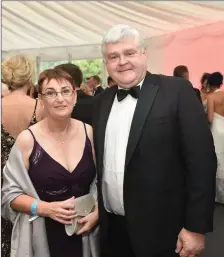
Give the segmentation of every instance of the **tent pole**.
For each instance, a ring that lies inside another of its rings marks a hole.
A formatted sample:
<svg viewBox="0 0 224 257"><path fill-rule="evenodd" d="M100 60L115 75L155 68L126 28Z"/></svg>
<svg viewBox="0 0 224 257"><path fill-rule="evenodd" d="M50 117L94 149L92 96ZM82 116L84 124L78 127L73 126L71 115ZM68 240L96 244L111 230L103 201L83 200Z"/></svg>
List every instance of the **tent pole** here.
<svg viewBox="0 0 224 257"><path fill-rule="evenodd" d="M68 62L71 63L72 63L72 54L70 53L68 53Z"/></svg>
<svg viewBox="0 0 224 257"><path fill-rule="evenodd" d="M39 76L40 70L40 56L37 56L36 59L36 80Z"/></svg>
<svg viewBox="0 0 224 257"><path fill-rule="evenodd" d="M40 70L40 56L37 56L36 59L36 66L37 76L39 76Z"/></svg>
<svg viewBox="0 0 224 257"><path fill-rule="evenodd" d="M104 62L103 60L102 67L102 77L103 81L102 85L103 87L107 87L107 72L106 67Z"/></svg>

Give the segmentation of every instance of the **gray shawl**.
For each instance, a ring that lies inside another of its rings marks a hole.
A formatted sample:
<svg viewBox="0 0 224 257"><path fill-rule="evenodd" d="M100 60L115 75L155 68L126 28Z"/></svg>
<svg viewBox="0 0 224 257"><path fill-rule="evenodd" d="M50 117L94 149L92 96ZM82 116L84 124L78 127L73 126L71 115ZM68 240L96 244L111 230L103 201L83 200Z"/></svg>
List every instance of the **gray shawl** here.
<svg viewBox="0 0 224 257"><path fill-rule="evenodd" d="M46 233L45 226L45 218L40 217L31 222L28 220L32 217L27 214L15 211L10 206L11 201L20 195L25 194L35 198L39 199L38 195L31 181L23 161L21 153L15 143L10 153L9 158L3 170L2 202L2 217L13 222L13 228L11 240L11 257L50 257ZM83 236L83 257L99 257L99 252L98 239L99 229L97 226L89 235ZM97 197L96 188L96 181L94 180L91 186L90 193Z"/></svg>

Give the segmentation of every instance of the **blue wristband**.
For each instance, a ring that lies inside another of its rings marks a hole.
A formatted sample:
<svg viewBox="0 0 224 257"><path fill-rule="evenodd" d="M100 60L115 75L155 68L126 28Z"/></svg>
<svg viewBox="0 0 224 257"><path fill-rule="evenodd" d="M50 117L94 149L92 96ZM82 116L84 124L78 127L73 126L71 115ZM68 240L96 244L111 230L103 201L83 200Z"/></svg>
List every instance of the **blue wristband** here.
<svg viewBox="0 0 224 257"><path fill-rule="evenodd" d="M31 212L33 215L34 216L38 216L37 213L37 207L39 200L35 200L31 205Z"/></svg>

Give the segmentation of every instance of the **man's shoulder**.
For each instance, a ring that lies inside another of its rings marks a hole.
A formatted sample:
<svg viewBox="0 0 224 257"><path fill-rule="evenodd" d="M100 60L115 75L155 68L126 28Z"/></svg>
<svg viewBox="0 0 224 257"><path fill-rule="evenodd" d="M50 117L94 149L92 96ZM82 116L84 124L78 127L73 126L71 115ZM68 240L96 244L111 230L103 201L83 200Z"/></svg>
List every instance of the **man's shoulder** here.
<svg viewBox="0 0 224 257"><path fill-rule="evenodd" d="M187 80L182 78L171 76L166 75L162 74L150 74L154 76L155 76L157 83L158 86L162 88L170 90L174 90L175 89L179 91L181 88L182 87L193 87L191 83Z"/></svg>
<svg viewBox="0 0 224 257"><path fill-rule="evenodd" d="M152 74L156 76L162 81L168 82L172 84L185 84L189 82L188 80L178 77L171 76L162 74Z"/></svg>

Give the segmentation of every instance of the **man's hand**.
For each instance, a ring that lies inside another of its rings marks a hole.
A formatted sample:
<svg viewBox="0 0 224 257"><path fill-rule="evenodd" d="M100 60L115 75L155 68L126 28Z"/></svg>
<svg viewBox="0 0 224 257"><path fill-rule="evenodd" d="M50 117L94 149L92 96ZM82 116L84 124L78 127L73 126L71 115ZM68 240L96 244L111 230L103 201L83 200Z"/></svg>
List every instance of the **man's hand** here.
<svg viewBox="0 0 224 257"><path fill-rule="evenodd" d="M199 255L204 249L205 245L205 235L192 232L189 231L183 228L180 232L178 236L177 244L176 249L176 253L179 253L180 257L195 257Z"/></svg>

